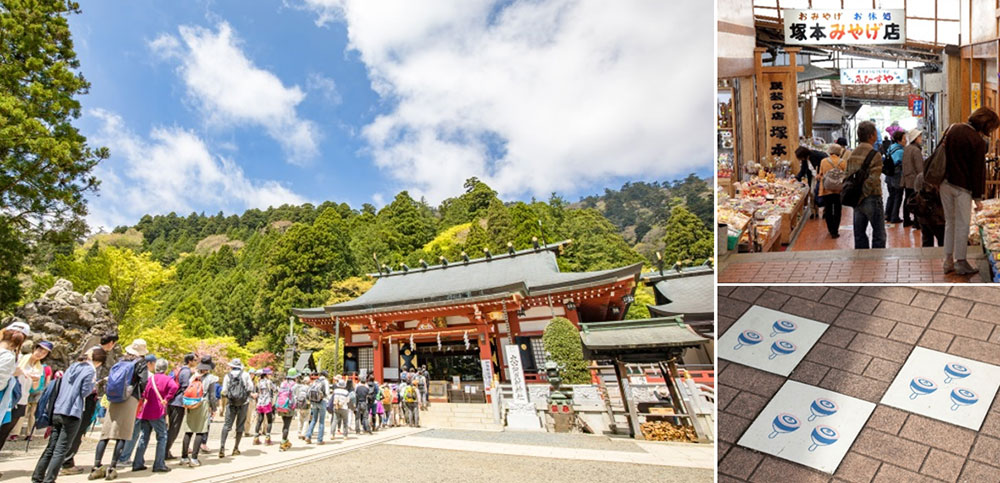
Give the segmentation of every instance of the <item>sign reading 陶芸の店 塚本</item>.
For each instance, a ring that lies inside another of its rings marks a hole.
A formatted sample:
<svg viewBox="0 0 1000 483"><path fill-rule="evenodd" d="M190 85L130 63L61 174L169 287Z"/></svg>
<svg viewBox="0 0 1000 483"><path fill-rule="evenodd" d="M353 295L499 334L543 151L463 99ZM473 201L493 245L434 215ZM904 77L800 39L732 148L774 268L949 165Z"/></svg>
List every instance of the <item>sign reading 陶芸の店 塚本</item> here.
<svg viewBox="0 0 1000 483"><path fill-rule="evenodd" d="M821 9L801 10L797 9L784 9L782 13L784 22L784 38L787 45L901 44L905 43L905 9L870 10L852 9L829 10Z"/></svg>
<svg viewBox="0 0 1000 483"><path fill-rule="evenodd" d="M776 162L791 160L793 154L798 145L798 133L797 124L793 124L792 111L797 109L797 99L795 79L795 72L764 72L762 76L764 119L766 143L764 155Z"/></svg>
<svg viewBox="0 0 1000 483"><path fill-rule="evenodd" d="M908 73L907 69L897 68L851 68L841 70L841 83L847 85L898 84L906 84L908 79Z"/></svg>

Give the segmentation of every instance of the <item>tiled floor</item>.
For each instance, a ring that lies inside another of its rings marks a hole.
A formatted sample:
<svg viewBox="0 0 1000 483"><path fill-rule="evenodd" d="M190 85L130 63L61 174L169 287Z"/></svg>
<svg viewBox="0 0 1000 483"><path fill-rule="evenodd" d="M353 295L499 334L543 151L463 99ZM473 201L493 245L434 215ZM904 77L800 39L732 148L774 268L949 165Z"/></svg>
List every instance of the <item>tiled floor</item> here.
<svg viewBox="0 0 1000 483"><path fill-rule="evenodd" d="M991 402L990 409L979 432L878 404L915 345L991 364L1000 365L1000 288L981 286L930 287L827 287L815 286L743 287L719 286L719 329L722 334L754 304L832 324L788 378L720 359L718 382L719 481L788 482L896 482L939 481L1000 482L1000 395ZM738 440L782 385L790 379L875 403L876 409L833 476L782 459L735 445Z"/></svg>
<svg viewBox="0 0 1000 483"><path fill-rule="evenodd" d="M981 269L979 275L959 276L954 274L944 275L942 271L943 248L896 248L872 250L825 250L747 254L729 254L720 260L719 283L952 283L981 283L989 281L989 267L979 248L970 247L969 258L971 263Z"/></svg>
<svg viewBox="0 0 1000 483"><path fill-rule="evenodd" d="M844 249L849 250L854 248L853 231L853 209L849 207L843 207L839 233L840 237L836 239L831 238L827 230L825 220L819 218L805 220L805 224L794 242L788 247L788 251L802 251ZM921 231L908 227L904 227L900 224L887 224L886 229L887 241L886 246L892 248L909 248L921 246ZM867 232L871 235L870 227Z"/></svg>

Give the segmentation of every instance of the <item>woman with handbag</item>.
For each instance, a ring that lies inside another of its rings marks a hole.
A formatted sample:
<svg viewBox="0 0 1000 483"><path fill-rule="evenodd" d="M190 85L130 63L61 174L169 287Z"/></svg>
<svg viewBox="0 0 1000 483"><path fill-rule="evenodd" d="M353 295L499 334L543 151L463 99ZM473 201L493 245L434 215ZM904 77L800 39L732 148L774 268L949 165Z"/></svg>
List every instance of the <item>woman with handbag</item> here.
<svg viewBox="0 0 1000 483"><path fill-rule="evenodd" d="M847 163L843 156L845 150L840 144L832 144L829 149L829 156L821 162L818 178L820 204L824 207L823 216L830 236L835 239L839 237L839 230L842 214L842 205L840 197L840 190L846 173Z"/></svg>
<svg viewBox="0 0 1000 483"><path fill-rule="evenodd" d="M140 432L133 461L132 471L142 471L148 468L144 464L144 454L153 430L156 434L157 444L152 472L170 472L165 462L166 456L167 428L165 419L168 403L180 388L173 378L166 375L169 365L165 359L159 359L147 364L147 369L155 373L150 378L139 406L137 415Z"/></svg>
<svg viewBox="0 0 1000 483"><path fill-rule="evenodd" d="M271 368L266 368L261 371L259 381L257 385L256 410L257 414L255 437L252 444L257 445L261 444L260 437L265 435L265 445L272 445L271 434L274 416L273 407L275 394L277 389L274 384L270 379L272 372ZM266 427L266 431L261 431Z"/></svg>

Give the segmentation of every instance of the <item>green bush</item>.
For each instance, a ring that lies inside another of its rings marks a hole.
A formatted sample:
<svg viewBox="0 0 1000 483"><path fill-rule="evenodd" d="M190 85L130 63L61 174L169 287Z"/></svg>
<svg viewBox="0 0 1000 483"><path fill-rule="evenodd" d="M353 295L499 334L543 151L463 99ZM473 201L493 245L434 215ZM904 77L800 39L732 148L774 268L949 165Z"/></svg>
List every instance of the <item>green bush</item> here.
<svg viewBox="0 0 1000 483"><path fill-rule="evenodd" d="M545 329L543 335L543 343L548 359L559 365L559 370L563 384L588 384L591 379L587 362L583 359L582 345L578 329L567 318L557 317L552 320Z"/></svg>

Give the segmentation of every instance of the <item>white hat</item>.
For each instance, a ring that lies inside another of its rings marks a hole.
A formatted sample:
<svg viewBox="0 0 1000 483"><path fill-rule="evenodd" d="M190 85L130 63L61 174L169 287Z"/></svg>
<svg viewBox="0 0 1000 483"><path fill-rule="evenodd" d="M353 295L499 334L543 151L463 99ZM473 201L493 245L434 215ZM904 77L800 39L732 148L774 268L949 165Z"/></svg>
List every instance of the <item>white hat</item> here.
<svg viewBox="0 0 1000 483"><path fill-rule="evenodd" d="M911 143L920 136L921 136L922 132L918 129L914 128L907 132L905 136L907 144Z"/></svg>
<svg viewBox="0 0 1000 483"><path fill-rule="evenodd" d="M140 338L141 339L135 339L125 350L126 353L137 356L144 356L148 353L147 344L145 340Z"/></svg>
<svg viewBox="0 0 1000 483"><path fill-rule="evenodd" d="M241 369L244 367L243 366L239 358L234 358L228 364L230 368L237 369Z"/></svg>
<svg viewBox="0 0 1000 483"><path fill-rule="evenodd" d="M9 330L22 332L26 336L30 336L31 334L30 328L25 322L19 321L15 321L8 325L4 330Z"/></svg>

